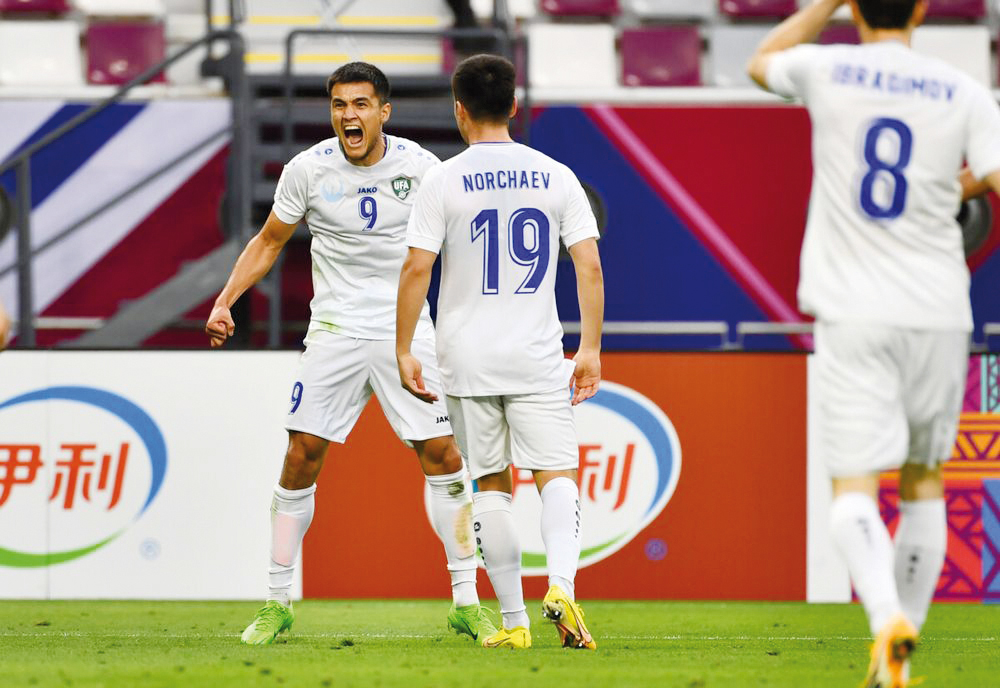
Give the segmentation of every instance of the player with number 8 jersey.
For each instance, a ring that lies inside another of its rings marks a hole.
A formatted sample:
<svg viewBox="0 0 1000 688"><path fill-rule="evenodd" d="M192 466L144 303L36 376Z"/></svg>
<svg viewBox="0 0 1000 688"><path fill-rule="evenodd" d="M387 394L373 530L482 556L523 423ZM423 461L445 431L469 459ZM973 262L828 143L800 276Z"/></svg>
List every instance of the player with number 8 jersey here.
<svg viewBox="0 0 1000 688"><path fill-rule="evenodd" d="M832 480L828 538L844 560L874 636L865 688L902 688L909 684L909 661L933 597L947 549L947 521L942 468L954 445L968 369L968 341L973 322L969 293L970 279L956 215L962 196L1000 188L1000 109L988 90L959 69L910 49L911 35L929 9L925 0L812 0L770 32L750 60L748 73L761 87L805 102L812 122L813 183L800 264L799 303L802 311L815 315L815 354L809 362L810 452L819 455ZM838 9L848 3L861 40L861 45L810 45ZM893 542L878 510L881 473L898 469L900 517Z"/></svg>

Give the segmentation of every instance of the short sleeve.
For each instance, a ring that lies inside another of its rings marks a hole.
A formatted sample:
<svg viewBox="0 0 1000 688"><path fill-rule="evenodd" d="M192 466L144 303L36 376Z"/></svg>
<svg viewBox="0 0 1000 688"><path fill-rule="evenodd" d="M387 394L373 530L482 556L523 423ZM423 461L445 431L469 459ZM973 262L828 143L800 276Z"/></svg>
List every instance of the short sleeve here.
<svg viewBox="0 0 1000 688"><path fill-rule="evenodd" d="M810 71L820 58L822 47L813 45L801 45L774 53L770 57L767 68L766 79L768 88L775 93L787 98L799 98L806 101L808 95L809 77Z"/></svg>
<svg viewBox="0 0 1000 688"><path fill-rule="evenodd" d="M989 92L975 83L973 87L974 96L972 100L966 151L967 162L976 179L982 179L991 173L1000 170L1000 108Z"/></svg>
<svg viewBox="0 0 1000 688"><path fill-rule="evenodd" d="M308 185L309 180L308 167L301 159L292 159L284 168L277 184L274 197L273 210L278 219L287 224L296 224L304 217L308 209L309 190Z"/></svg>
<svg viewBox="0 0 1000 688"><path fill-rule="evenodd" d="M439 253L446 234L446 223L444 213L444 198L442 186L444 179L443 168L440 164L431 168L424 177L413 204L408 222L406 239L408 246L423 249L435 253Z"/></svg>
<svg viewBox="0 0 1000 688"><path fill-rule="evenodd" d="M574 244L585 239L599 237L596 221L592 208L579 180L567 167L565 173L567 188L567 199L565 211L561 219L560 230L560 235L564 244L568 248Z"/></svg>

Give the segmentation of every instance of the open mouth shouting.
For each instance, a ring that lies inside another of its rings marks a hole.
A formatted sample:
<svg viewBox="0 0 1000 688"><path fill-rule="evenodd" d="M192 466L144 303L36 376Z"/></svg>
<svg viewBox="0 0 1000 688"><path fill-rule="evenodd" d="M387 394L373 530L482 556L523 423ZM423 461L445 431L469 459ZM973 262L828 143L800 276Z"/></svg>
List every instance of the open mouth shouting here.
<svg viewBox="0 0 1000 688"><path fill-rule="evenodd" d="M372 165L380 160L384 153L382 125L388 118L390 111L390 105L379 100L369 83L335 84L331 93L331 115L332 123L344 155L352 164L364 166Z"/></svg>

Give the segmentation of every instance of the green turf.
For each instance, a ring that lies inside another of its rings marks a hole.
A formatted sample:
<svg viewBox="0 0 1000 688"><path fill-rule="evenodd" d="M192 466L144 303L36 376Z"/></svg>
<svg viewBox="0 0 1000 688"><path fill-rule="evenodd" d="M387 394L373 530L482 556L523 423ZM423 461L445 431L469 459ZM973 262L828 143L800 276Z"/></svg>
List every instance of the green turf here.
<svg viewBox="0 0 1000 688"><path fill-rule="evenodd" d="M0 603L0 685L7 686L313 686L460 686L464 688L557 686L561 688L611 686L739 687L743 686L856 687L867 663L866 627L861 609L855 605L809 605L793 603L587 602L585 607L598 652L560 649L555 630L539 618L537 601L529 603L533 614L534 648L520 652L478 649L469 639L445 632L446 601L306 601L296 604L296 625L273 646L243 647L237 639L258 605L240 602L68 602L4 601ZM913 664L914 676L926 676L925 687L1000 687L1000 606L938 605L933 609Z"/></svg>

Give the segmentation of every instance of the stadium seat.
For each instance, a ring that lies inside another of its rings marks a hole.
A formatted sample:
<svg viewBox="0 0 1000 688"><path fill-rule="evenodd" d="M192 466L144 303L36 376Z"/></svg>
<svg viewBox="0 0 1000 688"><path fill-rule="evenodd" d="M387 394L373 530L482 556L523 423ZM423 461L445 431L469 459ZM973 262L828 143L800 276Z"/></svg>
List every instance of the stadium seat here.
<svg viewBox="0 0 1000 688"><path fill-rule="evenodd" d="M17 14L34 14L38 13L55 14L63 14L69 11L70 7L67 0L0 0L0 13L12 15Z"/></svg>
<svg viewBox="0 0 1000 688"><path fill-rule="evenodd" d="M617 86L617 76L614 28L607 24L536 24L528 25L529 53L529 73L531 86L541 88L588 88L603 89Z"/></svg>
<svg viewBox="0 0 1000 688"><path fill-rule="evenodd" d="M0 21L0 85L23 85L57 86L79 85L83 84L79 39L79 25L74 21L62 20L33 21L18 20L14 21Z"/></svg>
<svg viewBox="0 0 1000 688"><path fill-rule="evenodd" d="M206 22L204 14L185 12L172 12L169 7L165 19L165 35L167 47L167 54L174 54L206 34ZM200 73L200 66L207 53L207 48L199 48L167 68L166 78L173 85L189 85L200 84L204 81Z"/></svg>
<svg viewBox="0 0 1000 688"><path fill-rule="evenodd" d="M690 25L632 29L623 30L621 41L621 52L623 72L623 83L628 86L700 86L701 41L697 26Z"/></svg>
<svg viewBox="0 0 1000 688"><path fill-rule="evenodd" d="M551 15L558 16L617 16L620 12L618 0L541 0L540 5L542 10Z"/></svg>
<svg viewBox="0 0 1000 688"><path fill-rule="evenodd" d="M162 0L74 0L77 9L87 16L98 17L162 17L165 11Z"/></svg>
<svg viewBox="0 0 1000 688"><path fill-rule="evenodd" d="M851 24L835 24L827 27L823 30L818 38L817 43L824 45L833 44L860 44L860 39L857 27Z"/></svg>
<svg viewBox="0 0 1000 688"><path fill-rule="evenodd" d="M984 18L986 14L985 0L930 0L927 14L927 18L950 18L975 20Z"/></svg>
<svg viewBox="0 0 1000 688"><path fill-rule="evenodd" d="M710 49L711 79L712 85L723 87L746 87L754 85L746 73L747 62L761 41L771 29L771 25L740 25L736 26L716 25L711 30L709 45Z"/></svg>
<svg viewBox="0 0 1000 688"><path fill-rule="evenodd" d="M786 17L794 13L797 8L796 0L720 0L720 9L723 14L736 18L771 18Z"/></svg>
<svg viewBox="0 0 1000 688"><path fill-rule="evenodd" d="M161 22L136 22L96 21L89 24L86 34L87 68L88 81L93 84L114 85L123 84L164 59L165 55L165 40L164 27ZM151 82L165 82L165 76L161 73Z"/></svg>
<svg viewBox="0 0 1000 688"><path fill-rule="evenodd" d="M716 0L625 0L626 8L643 20L656 19L699 19L703 20L711 18L715 14Z"/></svg>
<svg viewBox="0 0 1000 688"><path fill-rule="evenodd" d="M913 49L919 52L937 57L966 72L986 87L992 87L990 34L987 26L930 26L926 25L917 28L913 33L912 42Z"/></svg>

